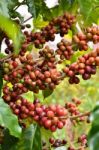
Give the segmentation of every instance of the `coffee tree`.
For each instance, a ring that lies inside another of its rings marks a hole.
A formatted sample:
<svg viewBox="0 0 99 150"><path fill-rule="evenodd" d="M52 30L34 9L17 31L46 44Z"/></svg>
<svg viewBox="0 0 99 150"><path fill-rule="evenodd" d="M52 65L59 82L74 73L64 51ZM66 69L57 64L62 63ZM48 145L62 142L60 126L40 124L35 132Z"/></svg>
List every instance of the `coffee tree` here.
<svg viewBox="0 0 99 150"><path fill-rule="evenodd" d="M51 8L49 8L44 0L24 0L20 2L17 0L4 0L0 2L0 44L1 48L0 55L0 149L3 150L55 150L98 150L99 145L98 141L99 127L99 104L97 103L96 107L88 109L83 104L81 97L71 97L70 91L69 87L77 85L83 82L85 84L89 79L89 84L92 77L97 75L99 63L99 25L98 27L99 19L99 0L59 0L57 5ZM19 7L24 5L26 5L31 16L25 20L23 15L17 11ZM66 93L63 102L59 103L59 92ZM56 37L58 37L59 42L55 45ZM32 25L27 23L32 18ZM80 94L84 95L83 90L82 92L79 87ZM61 87L67 84L67 89ZM56 92L58 96L54 97L54 92ZM92 103L96 103L91 98ZM51 46L53 42L55 46ZM84 93L87 93L86 88ZM52 102L54 98L54 103ZM92 85L88 86L96 86Z"/></svg>

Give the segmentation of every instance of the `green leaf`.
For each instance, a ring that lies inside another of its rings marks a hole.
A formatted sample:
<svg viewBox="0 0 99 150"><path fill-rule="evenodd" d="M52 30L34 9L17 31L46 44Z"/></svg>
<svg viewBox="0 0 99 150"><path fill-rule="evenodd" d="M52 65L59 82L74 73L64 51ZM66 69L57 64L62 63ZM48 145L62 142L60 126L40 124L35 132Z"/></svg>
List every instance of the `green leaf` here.
<svg viewBox="0 0 99 150"><path fill-rule="evenodd" d="M41 9L40 13L42 14L44 20L47 21L52 19L53 17L52 10L47 7L44 1L45 0L41 0Z"/></svg>
<svg viewBox="0 0 99 150"><path fill-rule="evenodd" d="M95 125L99 125L99 105L98 102L92 113L90 119L94 126Z"/></svg>
<svg viewBox="0 0 99 150"><path fill-rule="evenodd" d="M59 5L56 6L51 9L52 16L55 17L59 16L66 12L68 12L72 13L73 11L73 13L77 11L77 2L74 0L59 0L58 3L59 1Z"/></svg>
<svg viewBox="0 0 99 150"><path fill-rule="evenodd" d="M53 133L49 130L44 129L46 128L41 128L41 132L42 138L43 141L47 143L46 144L49 148L50 146L49 140L52 136L53 138Z"/></svg>
<svg viewBox="0 0 99 150"><path fill-rule="evenodd" d="M11 135L15 136L16 137L20 137L21 135L21 128L18 123L18 119L17 116L14 115L11 111L8 105L4 102L2 98L0 98L0 125L5 127L9 129Z"/></svg>
<svg viewBox="0 0 99 150"><path fill-rule="evenodd" d="M74 1L75 0L68 0L68 1L71 5Z"/></svg>
<svg viewBox="0 0 99 150"><path fill-rule="evenodd" d="M33 92L29 91L29 92L23 94L22 97L26 99L31 102L33 102L34 98Z"/></svg>
<svg viewBox="0 0 99 150"><path fill-rule="evenodd" d="M4 15L2 16L10 17L10 15L8 14L10 14L13 9L14 11L14 7L18 5L19 4L18 0L13 0L15 1L11 0L1 0L0 3L0 14Z"/></svg>
<svg viewBox="0 0 99 150"><path fill-rule="evenodd" d="M86 53L85 51L81 51L77 50L79 51L75 51L75 53L71 58L71 63L72 63L76 62L78 58Z"/></svg>
<svg viewBox="0 0 99 150"><path fill-rule="evenodd" d="M22 4L24 4L24 2L20 3L19 2L18 0L13 0L15 1L11 0L2 0L4 1L0 1L0 13L4 16L8 17L9 18L17 18L17 17L23 22L24 21L24 17L20 16L22 15L16 11L15 8L16 7Z"/></svg>
<svg viewBox="0 0 99 150"><path fill-rule="evenodd" d="M74 54L71 58L71 61L69 62L73 63L76 62L78 58L86 54L91 52L93 50L89 47L87 51L79 51L79 48L78 50L76 46L74 49L75 50L76 50Z"/></svg>
<svg viewBox="0 0 99 150"><path fill-rule="evenodd" d="M42 15L44 20L51 20L52 18L52 14L50 10L46 5L44 1L45 0L37 0L39 1L35 0L26 0L26 3L28 7L28 11L31 13L34 18L37 18L40 13Z"/></svg>
<svg viewBox="0 0 99 150"><path fill-rule="evenodd" d="M11 18L19 18L19 19L23 24L24 20L24 18L23 15L22 17L20 13L13 10L12 9L9 13Z"/></svg>
<svg viewBox="0 0 99 150"><path fill-rule="evenodd" d="M91 115L90 119L92 122L92 127L89 133L88 140L89 138L89 144L90 150L98 150L99 146L99 104L97 104L97 105L93 111Z"/></svg>
<svg viewBox="0 0 99 150"><path fill-rule="evenodd" d="M9 17L9 9L8 11L6 0L1 0L0 3L0 14L5 15L3 16Z"/></svg>
<svg viewBox="0 0 99 150"><path fill-rule="evenodd" d="M42 150L41 141L41 135L39 126L37 124L33 125L33 124L27 128L23 130L21 138L18 140L15 138L7 134L5 134L5 138L2 146L2 150L7 150L5 149L10 150Z"/></svg>
<svg viewBox="0 0 99 150"><path fill-rule="evenodd" d="M8 37L12 39L14 46L14 50L15 48L14 53L17 54L18 54L20 49L21 44L23 39L23 34L22 34L20 29L19 26L18 26L12 21L4 16L0 15L0 27L8 36Z"/></svg>
<svg viewBox="0 0 99 150"><path fill-rule="evenodd" d="M6 129L4 132L4 137L3 144L1 146L1 150L15 150L17 149L13 149L13 145L14 147L18 141L18 138L13 137L15 136L10 135L9 130Z"/></svg>
<svg viewBox="0 0 99 150"><path fill-rule="evenodd" d="M6 0L7 6L8 4L8 9L11 10L13 10L15 6L19 5L19 1L17 0L12 1L14 0Z"/></svg>
<svg viewBox="0 0 99 150"><path fill-rule="evenodd" d="M62 11L65 12L71 7L71 4L75 1L72 2L68 0L59 0L59 6Z"/></svg>
<svg viewBox="0 0 99 150"><path fill-rule="evenodd" d="M63 10L61 9L61 5L60 4L56 6L52 8L51 7L51 11L53 18L58 17L58 16L63 14Z"/></svg>
<svg viewBox="0 0 99 150"><path fill-rule="evenodd" d="M27 51L32 51L33 49L33 44L29 44L27 47Z"/></svg>
<svg viewBox="0 0 99 150"><path fill-rule="evenodd" d="M35 19L33 19L33 24L35 28L40 29L46 26L47 24L48 26L48 21L44 21L42 16L40 15Z"/></svg>
<svg viewBox="0 0 99 150"><path fill-rule="evenodd" d="M0 54L0 59L7 57L6 56L5 54L1 53Z"/></svg>
<svg viewBox="0 0 99 150"><path fill-rule="evenodd" d="M33 125L33 123L30 127L23 131L22 137L20 141L18 142L17 146L17 150L21 150L23 148L25 150L42 150L41 141L41 137L40 128L37 124Z"/></svg>
<svg viewBox="0 0 99 150"><path fill-rule="evenodd" d="M39 4L41 4L40 0L36 1L37 0L26 0L27 6L28 6L28 10L32 15L34 18L37 18L38 15L40 10L41 5Z"/></svg>
<svg viewBox="0 0 99 150"><path fill-rule="evenodd" d="M47 89L48 90L44 90L43 93L44 99L51 95L53 92L53 90Z"/></svg>
<svg viewBox="0 0 99 150"><path fill-rule="evenodd" d="M78 3L80 8L80 12L83 18L84 23L85 25L89 25L93 23L97 23L97 21L99 17L99 7L97 7L97 4L99 6L99 1L93 0L87 0L81 1L83 0L78 0Z"/></svg>
<svg viewBox="0 0 99 150"><path fill-rule="evenodd" d="M99 129L99 126L93 126L91 131L90 132L90 137L89 141L90 143L89 144L90 150L98 150L99 146L99 130L97 133L97 129Z"/></svg>

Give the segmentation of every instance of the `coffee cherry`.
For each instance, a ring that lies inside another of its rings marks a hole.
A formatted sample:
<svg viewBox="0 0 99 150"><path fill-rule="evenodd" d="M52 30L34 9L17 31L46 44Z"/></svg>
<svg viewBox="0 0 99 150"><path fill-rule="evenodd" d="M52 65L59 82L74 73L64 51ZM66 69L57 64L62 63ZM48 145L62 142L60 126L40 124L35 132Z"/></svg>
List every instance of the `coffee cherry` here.
<svg viewBox="0 0 99 150"><path fill-rule="evenodd" d="M53 118L54 116L54 112L53 111L49 111L48 110L47 115L49 118Z"/></svg>
<svg viewBox="0 0 99 150"><path fill-rule="evenodd" d="M62 141L63 146L64 145L68 142L64 139Z"/></svg>
<svg viewBox="0 0 99 150"><path fill-rule="evenodd" d="M31 25L29 24L24 25L28 28L31 28Z"/></svg>
<svg viewBox="0 0 99 150"><path fill-rule="evenodd" d="M51 120L46 120L44 124L45 128L50 128L51 126Z"/></svg>
<svg viewBox="0 0 99 150"><path fill-rule="evenodd" d="M56 112L58 116L63 116L64 114L64 113L63 109L59 108L57 108Z"/></svg>
<svg viewBox="0 0 99 150"><path fill-rule="evenodd" d="M37 114L41 114L43 110L41 109L43 108L37 108L35 109L37 113Z"/></svg>
<svg viewBox="0 0 99 150"><path fill-rule="evenodd" d="M76 150L74 148L70 147L68 147L68 150Z"/></svg>
<svg viewBox="0 0 99 150"><path fill-rule="evenodd" d="M51 144L54 144L55 141L54 138L50 138L49 141Z"/></svg>
<svg viewBox="0 0 99 150"><path fill-rule="evenodd" d="M59 121L57 125L59 129L62 129L64 125L63 126L63 122Z"/></svg>
<svg viewBox="0 0 99 150"><path fill-rule="evenodd" d="M57 127L54 125L53 124L50 128L51 131L54 132L56 131Z"/></svg>
<svg viewBox="0 0 99 150"><path fill-rule="evenodd" d="M73 54L73 51L71 43L66 41L63 39L62 39L60 43L57 44L58 49L56 51L57 54L60 55L60 59L70 59Z"/></svg>

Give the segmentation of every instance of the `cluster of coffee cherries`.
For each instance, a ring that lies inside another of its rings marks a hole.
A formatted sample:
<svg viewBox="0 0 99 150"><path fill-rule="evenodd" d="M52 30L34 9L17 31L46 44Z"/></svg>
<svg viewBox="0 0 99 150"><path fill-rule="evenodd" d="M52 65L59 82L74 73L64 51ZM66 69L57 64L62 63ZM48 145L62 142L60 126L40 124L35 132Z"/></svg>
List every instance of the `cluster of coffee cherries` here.
<svg viewBox="0 0 99 150"><path fill-rule="evenodd" d="M71 102L67 102L65 105L65 107L68 111L70 113L70 117L71 116L79 115L80 113L79 108L78 110L78 106L82 103L81 102L80 100L76 98L72 98L72 101Z"/></svg>
<svg viewBox="0 0 99 150"><path fill-rule="evenodd" d="M16 115L21 119L25 119L29 117L32 117L34 121L38 122L38 124L39 124L45 128L51 130L52 132L56 131L57 127L58 129L62 129L63 128L65 124L65 120L63 119L62 118L62 117L66 117L67 116L67 112L66 108L59 105L51 105L49 106L43 105L37 100L34 101L34 103L31 103L27 101L27 100L20 96L16 95L16 93L12 92L11 94L11 90L10 88L6 86L3 90L4 96L3 94L3 99L4 99L6 103L8 103L11 108Z"/></svg>
<svg viewBox="0 0 99 150"><path fill-rule="evenodd" d="M77 62L74 63L69 66L67 66L63 69L64 73L66 73L67 76L71 78L69 78L69 83L73 84L74 83L78 84L80 81L77 75L82 75L82 78L85 80L87 80L91 78L91 74L92 75L96 73L96 66L99 66L99 49L97 49L92 51L88 54L86 54L78 58Z"/></svg>
<svg viewBox="0 0 99 150"><path fill-rule="evenodd" d="M93 43L98 43L99 41L99 27L95 26L91 27L88 27L86 30L87 35L86 33L86 35L88 40L95 42Z"/></svg>
<svg viewBox="0 0 99 150"><path fill-rule="evenodd" d="M70 14L66 13L62 16L58 16L60 17L53 19L52 22L51 20L49 24L41 29L41 31L33 33L34 32L30 32L29 34L29 32L24 30L23 32L25 36L26 40L26 44L30 44L28 43L32 44L31 43L35 45L36 48L42 48L45 43L49 41L54 41L55 39L55 34L59 34L59 32L61 36L65 36L63 35L69 32L68 31L72 26L75 22L75 16L74 16ZM22 30L26 28L25 27L29 28L31 26L27 25L21 25Z"/></svg>
<svg viewBox="0 0 99 150"><path fill-rule="evenodd" d="M41 62L39 64L37 60L33 60L33 58L32 54L27 54L24 56L19 55L17 58L10 59L10 60L4 63L3 64L4 74L4 78L7 82L11 82L12 83L15 90L17 91L17 88L20 88L20 92L22 89L22 92L24 88L29 90L35 92L35 93L39 91L39 89L43 90L48 89L48 88L52 90L60 83L62 75L64 74L65 78L67 75L69 78L69 83L74 83L78 84L80 81L77 75L82 75L82 78L85 80L90 79L91 75L96 73L96 66L99 66L99 49L94 50L88 54L86 54L78 58L77 62L65 67L63 70L63 72L58 71L56 67L55 60L55 56L53 50L47 47L42 51L39 53L43 56L39 58L39 59L43 58Z"/></svg>
<svg viewBox="0 0 99 150"><path fill-rule="evenodd" d="M79 138L78 136L78 143L82 145L80 146L84 146L87 147L87 135L86 134L82 134Z"/></svg>
<svg viewBox="0 0 99 150"><path fill-rule="evenodd" d="M49 139L50 147L57 148L63 146L64 146L68 143L67 142L64 138L63 140L59 139L56 139L52 137L50 138ZM42 149L45 150L49 150L47 143L44 141L42 143Z"/></svg>
<svg viewBox="0 0 99 150"><path fill-rule="evenodd" d="M55 62L56 64L56 60L55 53L54 49L49 48L49 46L45 46L44 49L40 50L39 53L39 57L44 58L45 58L42 64L38 66L40 67L38 68L43 68L41 69L47 71L49 67L50 68L55 69L56 67Z"/></svg>
<svg viewBox="0 0 99 150"><path fill-rule="evenodd" d="M68 147L68 150L84 150L88 147L87 142L87 136L84 134L82 134L79 138L78 136L78 141L77 142L79 146L77 147L79 148L76 148L72 146Z"/></svg>
<svg viewBox="0 0 99 150"><path fill-rule="evenodd" d="M59 139L50 138L49 141L49 143L52 145L50 146L55 148L63 146L67 144L67 142L64 138L63 140Z"/></svg>
<svg viewBox="0 0 99 150"><path fill-rule="evenodd" d="M55 39L55 34L60 33L60 35L64 36L64 34L67 34L69 29L73 26L72 25L75 21L75 17L69 14L64 14L64 15L52 20L46 27L42 28L41 32L37 32L33 33L34 32L28 33L30 32L26 31L23 32L25 36L25 40L21 48L20 54L22 54L24 55L29 44L34 44L36 48L42 48L45 43L51 40L54 41ZM77 45L76 48L77 49L81 50L85 50L85 52L88 48L88 41L93 41L94 43L98 43L99 41L99 28L97 26L94 26L87 28L84 33L79 33L73 36L72 43ZM7 37L7 35L5 39L5 43L7 46L6 50L5 48L5 53L7 53L8 54L13 52L13 45ZM67 52L65 52L64 55L66 55L66 58L68 58ZM62 51L60 52L58 53L62 55ZM26 26L29 27L28 23ZM59 25L58 26L58 27L55 26ZM61 56L62 58L64 57L62 56ZM63 51L63 48L62 49Z"/></svg>
<svg viewBox="0 0 99 150"><path fill-rule="evenodd" d="M74 52L72 47L72 43L67 41L64 39L62 39L61 42L60 41L57 45L58 49L56 51L56 55L57 53L60 57L60 59L64 60L65 59L70 60L70 59Z"/></svg>
<svg viewBox="0 0 99 150"><path fill-rule="evenodd" d="M30 41L32 41L36 48L42 48L43 46L44 43L45 45L46 41L45 36L44 38L42 34L41 33L41 32L32 33L32 31L29 35L28 33L28 36L26 35L29 39L30 37ZM51 41L52 36L50 39Z"/></svg>
<svg viewBox="0 0 99 150"><path fill-rule="evenodd" d="M79 136L78 139L77 144L78 142L78 149L77 148L75 149L75 146L70 146L69 145L68 150L82 150L84 150L82 149L87 147L87 136L84 134L83 134ZM67 142L64 138L63 140L61 139L56 139L52 137L50 139L49 137L49 142L51 147L56 148L63 146L64 146L68 143ZM49 150L49 148L47 146L46 142L44 142L42 143L43 149L44 150Z"/></svg>
<svg viewBox="0 0 99 150"><path fill-rule="evenodd" d="M17 90L15 87L13 87L11 88L6 85L5 86L3 89L3 98L5 102L9 104L9 105L13 111L13 113L17 115L19 119L23 119L22 120L27 118L30 117L40 125L47 129L52 130L50 131L55 132L57 128L58 129L62 129L64 126L66 122L66 118L68 118L68 114L70 116L75 116L80 114L80 110L76 107L81 103L80 100L76 99L76 98L71 100L74 102L67 102L65 106L63 106L56 104L57 105L53 104L49 106L45 105L43 105L39 102L41 101L36 100L32 103L28 102L25 98L23 98L20 94L27 92L27 89L23 87L24 91L21 90L21 86L20 84ZM84 121L84 119L80 117L79 119L80 121Z"/></svg>
<svg viewBox="0 0 99 150"><path fill-rule="evenodd" d="M79 138L78 136L78 141L77 142L79 146L77 147L79 148L76 148L72 146L68 147L68 150L83 150L88 147L87 142L87 136L84 134L82 134Z"/></svg>
<svg viewBox="0 0 99 150"><path fill-rule="evenodd" d="M72 98L71 102L66 102L65 107L67 110L70 117L71 115L71 120L74 125L76 125L80 122L86 121L84 122L88 123L88 116L90 115L84 116L82 116L80 111L79 108L80 103L81 105L81 100L80 100L77 98ZM76 115L76 119L75 117ZM72 119L73 118L75 119Z"/></svg>
<svg viewBox="0 0 99 150"><path fill-rule="evenodd" d="M17 66L18 68L18 63L15 61L11 61L3 63L4 72L7 74L7 73L12 72L12 70L16 68Z"/></svg>
<svg viewBox="0 0 99 150"><path fill-rule="evenodd" d="M83 117L79 117L78 115L80 115L81 114L78 107L81 103L81 102L79 99L75 98L73 98L71 102L66 102L65 106L62 106L58 104L52 104L48 106L48 105L41 104L39 100L37 99L32 103L27 100L28 99L23 98L20 94L24 93L22 92L27 92L27 89L23 88L24 90L25 91L21 91L21 84L18 85L19 90L15 87L8 87L6 84L5 87L3 89L3 98L5 101L10 107L14 114L16 114L18 117L20 125L24 128L26 126L23 122L24 119L32 118L30 119L36 122L42 127L43 127L47 130L51 130L49 131L54 132L58 129L62 129L65 125L67 120L69 116L74 125L75 122L73 121L75 120L77 124L78 119L80 122L85 120L87 119ZM51 147L55 148L60 147L66 145L67 141L65 140L58 140L60 139L53 140L51 137L49 140ZM81 147L82 146L86 145L86 140L83 135L79 138L78 139L78 143L81 143ZM48 145L44 144L43 146L43 150L49 150L49 149L45 147ZM71 117L75 117L77 116L78 116L76 119L73 120ZM69 149L72 147L69 147L68 150L76 150L74 149Z"/></svg>
<svg viewBox="0 0 99 150"><path fill-rule="evenodd" d="M32 54L28 54L24 53L24 55L20 55L7 61L4 64L3 62L4 74L4 78L7 82L11 82L16 89L17 89L17 85L21 87L21 91L23 87L27 88L27 89L36 93L40 90L39 89L43 90L47 89L51 89L51 90L55 89L56 85L58 85L62 79L61 77L64 75L64 77L68 76L69 78L69 83L74 83L78 84L80 81L77 75L82 75L82 78L85 80L90 79L91 75L96 73L96 66L99 66L99 49L94 50L88 54L86 54L78 58L77 62L74 63L65 67L63 70L63 72L58 71L56 67L57 66L56 61L56 56L54 50L49 48L47 45L43 50L39 51L39 56L37 60L33 60L33 58ZM58 45L58 47L62 50L59 50L60 51L62 51L64 48L64 54L66 51L67 56L65 54L65 57L70 57L71 54L73 53L72 46L68 44L69 43L64 40L62 40ZM56 49L56 53L58 52L58 50L57 51ZM65 47L66 45L66 49L65 51ZM62 55L60 57L64 55L62 54Z"/></svg>
<svg viewBox="0 0 99 150"><path fill-rule="evenodd" d="M54 49L50 49L49 46L45 46L44 49L40 50L39 53L40 57L44 57L44 58L48 59L52 58L55 54L54 53Z"/></svg>
<svg viewBox="0 0 99 150"><path fill-rule="evenodd" d="M22 91L19 89L16 93L16 89L13 90L14 87L10 88L7 86L6 85L3 89L3 98L5 102L9 104L9 105L13 111L18 117L20 119L25 119L29 117L32 117L34 121L38 122L38 124L39 124L45 128L51 130L52 132L56 131L57 127L58 129L62 129L64 126L66 122L66 117L67 119L68 115L72 116L76 116L76 115L80 114L79 110L80 109L76 108L79 103L80 105L80 101L77 99L73 99L73 102L67 102L65 106L65 107L58 105L59 104L55 105L54 104L49 106L43 105L37 100L36 100L32 103L28 102L26 99L21 96L19 96L23 91ZM25 92L27 92L27 89L24 89L24 91ZM81 117L80 120L81 122Z"/></svg>
<svg viewBox="0 0 99 150"><path fill-rule="evenodd" d="M61 36L65 36L63 35L68 33L68 31L75 22L75 16L74 16L70 14L66 13L62 16L58 16L60 17L54 19L45 27L41 29L41 32L37 32L33 33L31 32L29 36L30 38L31 36L31 43L32 41L37 48L41 47L41 45L48 41L54 41L55 37L55 33L56 34L60 33Z"/></svg>
<svg viewBox="0 0 99 150"><path fill-rule="evenodd" d="M88 43L87 38L87 36L83 33L78 33L78 34L73 36L74 45L75 44L77 44L78 48L80 51L84 50L84 51L88 50L88 46L87 41Z"/></svg>
<svg viewBox="0 0 99 150"><path fill-rule="evenodd" d="M47 46L44 47L44 49L39 51L39 55L38 60L33 60L32 52L31 54L26 54L23 50L24 49L26 49L27 45L23 44L22 46L22 51L21 51L23 54L16 57L8 60L8 61L3 64L4 72L4 78L7 82L11 82L15 88L16 87L20 85L22 89L24 87L32 91L37 93L40 90L38 89L44 90L49 88L49 89L53 90L60 82L62 78L61 78L64 74L65 72L65 78L67 75L70 79L69 78L69 83L74 83L78 84L80 81L77 75L82 75L82 78L85 80L89 79L91 76L91 74L95 74L96 72L96 66L98 66L99 64L99 50L94 50L88 54L83 55L82 57L78 58L78 61L70 65L66 66L63 70L63 72L58 71L56 65L57 67L56 58L57 54L60 55L60 59L63 59L65 54L65 59L70 59L70 58L73 53L72 47L70 43L64 40L62 40L58 45L59 49L55 51Z"/></svg>
<svg viewBox="0 0 99 150"><path fill-rule="evenodd" d="M20 57L16 58L13 60L8 61L3 64L4 74L4 78L7 82L11 82L12 83L15 90L17 93L17 88L20 88L20 90L24 90L22 89L26 88L31 91L36 92L40 91L39 90L39 89L44 90L47 88L54 90L55 86L59 84L59 77L61 76L61 72L57 71L57 69L56 69L53 61L56 59L53 57L51 57L49 61L47 59L40 63L39 64L37 60L33 61L33 59L32 54L27 54L27 55L23 57L24 56L18 56Z"/></svg>

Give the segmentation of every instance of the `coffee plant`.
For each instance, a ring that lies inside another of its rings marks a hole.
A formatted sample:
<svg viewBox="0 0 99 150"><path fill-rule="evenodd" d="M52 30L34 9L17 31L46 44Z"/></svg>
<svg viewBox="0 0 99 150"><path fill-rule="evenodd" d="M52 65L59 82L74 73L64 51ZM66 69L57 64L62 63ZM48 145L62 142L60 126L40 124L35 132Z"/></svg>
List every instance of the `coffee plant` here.
<svg viewBox="0 0 99 150"><path fill-rule="evenodd" d="M15 0L2 0L0 3L0 150L78 150L99 150L99 117L98 88L99 75L98 71L99 63L99 0L58 0L56 5L50 8L45 0L25 0L21 1ZM26 19L20 12L23 11L23 7L27 7L30 17ZM22 11L18 11L20 7ZM90 100L88 99L90 94ZM32 23L29 21L32 20Z"/></svg>

